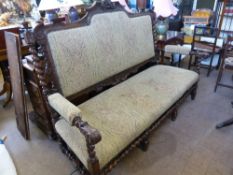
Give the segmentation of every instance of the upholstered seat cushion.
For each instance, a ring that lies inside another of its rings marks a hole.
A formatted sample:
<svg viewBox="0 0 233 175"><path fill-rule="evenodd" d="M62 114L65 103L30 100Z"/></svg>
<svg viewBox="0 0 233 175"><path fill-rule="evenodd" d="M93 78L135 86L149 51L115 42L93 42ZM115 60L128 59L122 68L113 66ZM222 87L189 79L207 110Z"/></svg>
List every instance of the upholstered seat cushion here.
<svg viewBox="0 0 233 175"><path fill-rule="evenodd" d="M180 98L192 85L198 81L198 74L188 70L167 66L158 65L150 68L115 86L78 106L82 113L82 119L87 122L92 126L99 130L102 136L102 140L96 146L96 153L100 163L100 166L103 167L114 157L118 154L147 128L154 122ZM55 125L57 131L86 167L88 158L85 144L81 140L79 130L75 127L71 127L68 122L61 118Z"/></svg>

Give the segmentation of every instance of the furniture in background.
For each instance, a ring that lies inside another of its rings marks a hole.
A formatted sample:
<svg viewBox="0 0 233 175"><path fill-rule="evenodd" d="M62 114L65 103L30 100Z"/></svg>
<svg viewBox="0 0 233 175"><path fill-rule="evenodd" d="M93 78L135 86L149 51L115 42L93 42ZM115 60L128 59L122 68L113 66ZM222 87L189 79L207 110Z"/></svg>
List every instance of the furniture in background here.
<svg viewBox="0 0 233 175"><path fill-rule="evenodd" d="M233 30L232 25L231 25L233 21L233 12L232 7L233 5L232 0L218 0L215 12L215 24L214 26L220 29L219 31L219 35L222 37L226 38L228 36L228 32L230 31L232 32Z"/></svg>
<svg viewBox="0 0 233 175"><path fill-rule="evenodd" d="M31 48L36 75L43 90L42 94L50 110L62 149L77 166L82 174L88 175L107 174L124 157L136 146L145 151L148 146L148 136L167 116L175 119L178 107L190 93L193 100L197 91L198 75L192 71L161 65L148 67L147 65L154 62L156 56L153 33L154 21L154 13L129 14L117 3L112 4L109 0L104 3L96 2L81 21L73 24L58 24L45 25L41 24L35 28L31 37L33 44ZM136 25L138 29L132 30Z"/></svg>
<svg viewBox="0 0 233 175"><path fill-rule="evenodd" d="M193 25L191 24L198 25L203 25L201 26L205 25L206 26L210 24L211 23L211 19L213 19L213 11L208 9L199 9L192 11L191 16L183 16L184 20L184 24L187 25Z"/></svg>
<svg viewBox="0 0 233 175"><path fill-rule="evenodd" d="M196 68L197 72L201 72L200 71L201 62L205 59L207 59L209 58L210 60L207 65L203 65L203 67L208 69L207 74L208 77L213 68L213 62L215 54L216 54L220 53L221 49L220 47L216 46L218 38L218 30L217 28L207 27L202 27L196 26L194 30L194 31L191 50L190 54L189 69L193 66L195 66L195 70ZM193 61L193 56L194 58L194 64Z"/></svg>
<svg viewBox="0 0 233 175"><path fill-rule="evenodd" d="M9 26L7 27L1 27L0 30L0 68L2 72L4 82L2 90L0 92L0 96L6 93L7 94L5 102L3 105L4 108L9 102L10 102L12 94L11 86L10 81L8 65L7 58L6 48L4 32L7 31L13 32L15 33L19 33L19 27L17 26Z"/></svg>
<svg viewBox="0 0 233 175"><path fill-rule="evenodd" d="M190 55L191 47L191 45L190 45L184 44L186 45L166 45L164 49L166 55L167 52L167 54L171 54L171 65L176 65L177 63L179 68L181 65L181 61L185 58Z"/></svg>
<svg viewBox="0 0 233 175"><path fill-rule="evenodd" d="M233 124L233 118L231 118L223 122L216 125L216 129L220 129L224 127L229 126ZM233 109L233 100L231 103Z"/></svg>
<svg viewBox="0 0 233 175"><path fill-rule="evenodd" d="M9 102L10 102L12 95L12 90L11 85L9 72L8 65L7 56L7 52L5 42L5 38L4 33L5 31L12 32L18 34L20 34L20 30L19 26L6 26L8 27L4 27L0 28L0 68L2 72L4 81L3 87L0 93L0 96L6 93L7 94L6 97L5 104L4 102L3 107L6 107ZM28 54L28 46L22 39L21 41L21 53L23 56Z"/></svg>
<svg viewBox="0 0 233 175"><path fill-rule="evenodd" d="M183 45L183 36L185 36L181 33L176 31L168 31L165 36L166 37L161 38L157 38L156 36L155 43L155 47L159 55L159 62L160 64L164 64L165 62L165 50L164 50L166 45Z"/></svg>
<svg viewBox="0 0 233 175"><path fill-rule="evenodd" d="M1 57L4 63L3 67L5 71L3 74L7 79L7 83L5 80L5 84L9 85L9 94L7 102L11 101L12 93L12 86L13 84L14 102L17 122L19 130L26 139L29 139L30 137L28 122L28 116L49 138L54 139L55 137L54 131L50 115L44 101L42 97L42 89L40 88L37 76L35 74L34 66L32 60L31 55L25 56L26 59L22 59L21 55L29 53L28 49L28 45L24 43L24 47L22 47L20 41L18 45L18 35L11 34L6 40L8 43L8 48L4 50L4 57ZM28 92L33 109L34 110L28 114L27 108L27 104L24 98L24 83L26 84L26 88ZM8 60L14 68L9 71L8 66ZM18 55L20 62L16 58ZM8 40L12 40L11 44ZM9 72L11 72L11 78L9 73Z"/></svg>
<svg viewBox="0 0 233 175"><path fill-rule="evenodd" d="M14 96L13 98L14 102L16 118L17 125L18 129L22 135L25 139L29 139L30 138L29 125L27 107L25 95L23 72L21 58L22 60L21 49L21 45L19 35L13 33L7 32L5 32L5 37L7 52L8 61L10 72L10 76L11 84Z"/></svg>
<svg viewBox="0 0 233 175"><path fill-rule="evenodd" d="M216 92L218 86L224 86L222 87L232 88L233 90L233 86L231 85L225 84L221 82L223 74L224 71L229 70L233 71L233 44L232 46L233 41L233 37L231 36L230 35L227 39L227 41L225 45L224 46L222 57L221 63L217 79L214 91Z"/></svg>

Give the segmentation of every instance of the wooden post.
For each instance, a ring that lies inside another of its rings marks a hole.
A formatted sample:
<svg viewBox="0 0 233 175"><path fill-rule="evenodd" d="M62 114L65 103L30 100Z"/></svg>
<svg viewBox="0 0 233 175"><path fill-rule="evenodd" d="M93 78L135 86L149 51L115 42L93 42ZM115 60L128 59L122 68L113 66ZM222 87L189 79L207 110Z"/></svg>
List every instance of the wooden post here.
<svg viewBox="0 0 233 175"><path fill-rule="evenodd" d="M219 26L219 34L217 35L220 35L221 30L223 22L225 11L226 5L228 1L229 0L222 0L224 1L223 4L224 2L222 10L221 15Z"/></svg>

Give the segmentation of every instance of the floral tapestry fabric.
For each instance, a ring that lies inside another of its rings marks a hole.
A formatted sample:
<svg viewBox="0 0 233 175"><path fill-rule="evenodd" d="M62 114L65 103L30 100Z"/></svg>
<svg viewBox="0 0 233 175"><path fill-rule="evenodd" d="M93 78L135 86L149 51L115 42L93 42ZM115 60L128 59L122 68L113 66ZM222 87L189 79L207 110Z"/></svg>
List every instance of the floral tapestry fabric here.
<svg viewBox="0 0 233 175"><path fill-rule="evenodd" d="M152 24L150 16L145 16L134 18L129 18L125 12L113 12L109 13L94 15L89 26L82 27L59 31L52 32L48 34L48 41L58 76L62 91L64 96L68 96L80 91L127 69L155 56L153 37Z"/></svg>
<svg viewBox="0 0 233 175"><path fill-rule="evenodd" d="M96 153L100 163L101 168L102 167L118 154L129 144L154 122L178 100L179 100L188 89L198 81L198 74L192 71L168 66L162 66L158 65L148 69L119 84L100 94L77 107L82 111L82 119L101 132L102 139L101 142L96 145ZM74 152L80 159L86 167L88 158L84 140L80 144L80 135L79 130L75 127L71 127L65 120L61 120L56 123L56 128L58 132Z"/></svg>

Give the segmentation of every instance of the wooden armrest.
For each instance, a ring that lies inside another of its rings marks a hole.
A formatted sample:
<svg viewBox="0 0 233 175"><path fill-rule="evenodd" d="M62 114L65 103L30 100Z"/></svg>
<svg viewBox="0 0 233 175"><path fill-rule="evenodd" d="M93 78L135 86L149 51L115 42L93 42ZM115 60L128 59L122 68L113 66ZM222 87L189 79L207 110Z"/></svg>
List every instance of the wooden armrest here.
<svg viewBox="0 0 233 175"><path fill-rule="evenodd" d="M98 143L100 140L101 142L101 136L100 132L96 129L92 127L86 122L82 121L81 117L75 117L74 120L74 126L76 126L85 137L88 144L90 145L94 145Z"/></svg>
<svg viewBox="0 0 233 175"><path fill-rule="evenodd" d="M81 111L78 107L74 105L59 93L56 93L49 96L48 97L48 101L50 105L54 110L58 112L60 116L64 118L71 126L76 126L85 137L87 142L89 145L93 145L97 143L101 140L101 136L98 130L92 127L86 122L82 121L81 116Z"/></svg>

